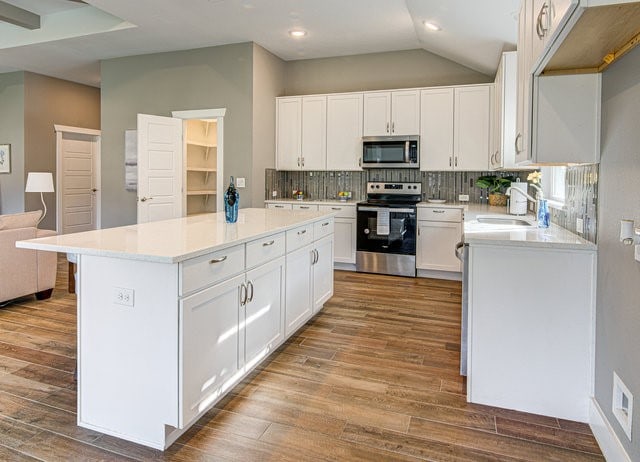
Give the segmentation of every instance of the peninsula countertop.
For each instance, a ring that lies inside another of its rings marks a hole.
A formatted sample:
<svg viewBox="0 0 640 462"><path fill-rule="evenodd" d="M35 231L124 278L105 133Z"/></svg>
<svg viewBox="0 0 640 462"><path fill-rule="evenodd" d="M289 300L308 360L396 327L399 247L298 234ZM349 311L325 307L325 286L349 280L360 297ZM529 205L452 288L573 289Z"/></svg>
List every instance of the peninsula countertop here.
<svg viewBox="0 0 640 462"><path fill-rule="evenodd" d="M168 263L176 263L211 252L311 223L335 214L321 211L300 211L246 208L239 211L237 224L226 224L223 212L214 213L78 233L62 235L16 242L16 247L76 254L81 254Z"/></svg>

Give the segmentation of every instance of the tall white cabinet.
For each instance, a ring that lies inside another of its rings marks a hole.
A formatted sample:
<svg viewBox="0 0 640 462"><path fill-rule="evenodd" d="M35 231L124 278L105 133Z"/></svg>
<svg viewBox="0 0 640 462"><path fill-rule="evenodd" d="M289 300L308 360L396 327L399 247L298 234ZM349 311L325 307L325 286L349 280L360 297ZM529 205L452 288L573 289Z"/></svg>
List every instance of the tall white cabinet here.
<svg viewBox="0 0 640 462"><path fill-rule="evenodd" d="M326 166L327 170L361 170L363 123L363 93L348 93L346 94L336 94L327 96L327 157Z"/></svg>
<svg viewBox="0 0 640 462"><path fill-rule="evenodd" d="M421 169L433 171L444 170L474 171L487 169L490 145L491 85L469 85L469 86L434 88L421 90L421 124L420 135Z"/></svg>

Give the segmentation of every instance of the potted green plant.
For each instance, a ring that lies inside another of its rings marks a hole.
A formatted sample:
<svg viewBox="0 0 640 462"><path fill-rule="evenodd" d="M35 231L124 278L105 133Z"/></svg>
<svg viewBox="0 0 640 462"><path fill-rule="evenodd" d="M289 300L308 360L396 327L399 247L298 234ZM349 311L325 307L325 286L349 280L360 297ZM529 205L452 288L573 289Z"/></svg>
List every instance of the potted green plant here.
<svg viewBox="0 0 640 462"><path fill-rule="evenodd" d="M488 193L489 205L496 206L506 206L506 196L503 191L510 186L511 182L515 181L515 178L511 176L501 177L494 175L489 175L487 176L483 176L478 178L475 183L476 187L487 189Z"/></svg>

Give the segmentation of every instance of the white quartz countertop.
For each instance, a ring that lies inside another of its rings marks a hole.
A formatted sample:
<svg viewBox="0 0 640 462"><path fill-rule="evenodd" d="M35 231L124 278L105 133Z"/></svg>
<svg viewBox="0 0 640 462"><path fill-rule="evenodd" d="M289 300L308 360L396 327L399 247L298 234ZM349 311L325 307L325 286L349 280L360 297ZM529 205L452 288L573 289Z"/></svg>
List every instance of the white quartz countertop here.
<svg viewBox="0 0 640 462"><path fill-rule="evenodd" d="M573 233L566 229L552 223L549 228L538 228L536 219L533 215L517 216L506 214L506 207L492 207L485 205L474 205L465 210L464 223L464 242L470 245L498 245L502 246L531 247L583 250L596 250L596 245ZM502 224L479 223L478 217L502 217L520 219L529 222L530 226L522 226Z"/></svg>
<svg viewBox="0 0 640 462"><path fill-rule="evenodd" d="M320 199L316 200L306 199L301 200L291 199L273 199L271 200L265 200L265 203L287 203L294 204L317 205L338 205L343 206L348 205L355 206L358 201L356 200L350 199L346 201L342 201L334 199L325 199L327 200Z"/></svg>
<svg viewBox="0 0 640 462"><path fill-rule="evenodd" d="M21 241L16 242L17 247L76 254L81 254L168 263L175 263L211 252L307 224L329 216L333 217L334 213L316 211L299 211L258 208L260 209L240 209L237 223L229 224L225 222L224 213L205 214L181 218L113 228Z"/></svg>

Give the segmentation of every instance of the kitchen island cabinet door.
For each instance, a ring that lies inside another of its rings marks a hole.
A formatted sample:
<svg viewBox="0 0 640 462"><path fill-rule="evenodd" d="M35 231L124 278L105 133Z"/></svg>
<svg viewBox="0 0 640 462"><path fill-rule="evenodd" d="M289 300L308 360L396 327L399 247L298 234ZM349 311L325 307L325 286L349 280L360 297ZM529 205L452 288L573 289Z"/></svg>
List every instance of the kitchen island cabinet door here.
<svg viewBox="0 0 640 462"><path fill-rule="evenodd" d="M240 333L239 324L241 293L241 288L246 276L242 274L210 288L197 293L180 301L180 370L179 379L180 399L179 424L182 429L203 410L226 392L235 382L240 369L239 358L239 347Z"/></svg>
<svg viewBox="0 0 640 462"><path fill-rule="evenodd" d="M247 273L247 302L245 306L244 326L245 334L244 350L245 366L246 370L250 369L265 357L282 342L284 335L283 317L284 299L284 276L285 260L283 256L273 261L248 272Z"/></svg>
<svg viewBox="0 0 640 462"><path fill-rule="evenodd" d="M324 304L333 294L333 264L334 258L333 234L315 242L315 257L313 260L313 312L316 313L322 308Z"/></svg>
<svg viewBox="0 0 640 462"><path fill-rule="evenodd" d="M294 332L311 317L313 313L312 306L312 268L311 270L314 246L310 244L286 255L286 291L285 314L285 335L288 337Z"/></svg>
<svg viewBox="0 0 640 462"><path fill-rule="evenodd" d="M351 218L336 218L334 224L335 247L334 251L335 253L334 259L336 263L348 263L355 264L356 258L356 220Z"/></svg>

